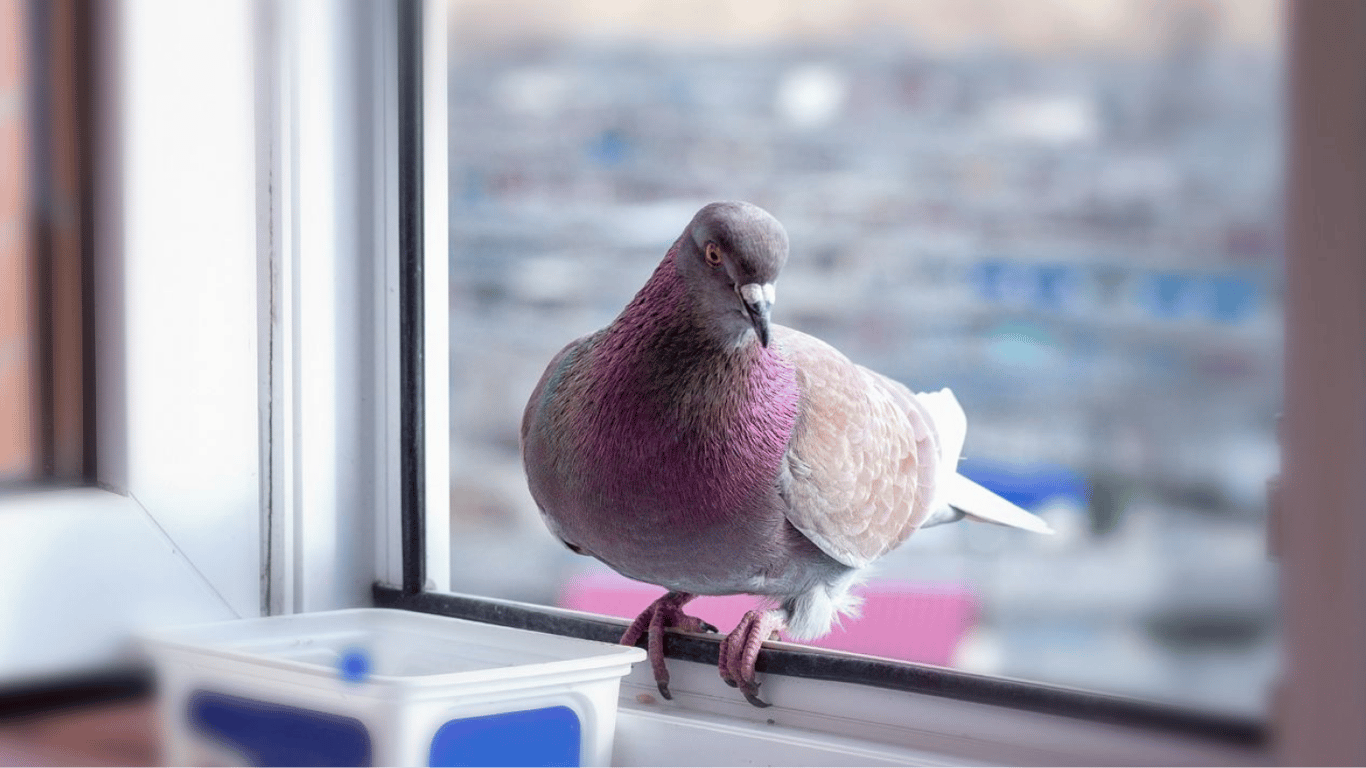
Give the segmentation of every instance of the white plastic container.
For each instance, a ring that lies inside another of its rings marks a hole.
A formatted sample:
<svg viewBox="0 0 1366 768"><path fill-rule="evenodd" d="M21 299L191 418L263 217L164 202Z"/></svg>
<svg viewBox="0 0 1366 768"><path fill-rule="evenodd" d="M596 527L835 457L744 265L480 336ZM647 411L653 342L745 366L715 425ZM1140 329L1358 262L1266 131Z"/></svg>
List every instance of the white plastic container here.
<svg viewBox="0 0 1366 768"><path fill-rule="evenodd" d="M645 656L643 650L394 609L355 609L181 627L144 634L157 671L166 763L174 765L240 764L299 765L607 765L611 755L620 678Z"/></svg>

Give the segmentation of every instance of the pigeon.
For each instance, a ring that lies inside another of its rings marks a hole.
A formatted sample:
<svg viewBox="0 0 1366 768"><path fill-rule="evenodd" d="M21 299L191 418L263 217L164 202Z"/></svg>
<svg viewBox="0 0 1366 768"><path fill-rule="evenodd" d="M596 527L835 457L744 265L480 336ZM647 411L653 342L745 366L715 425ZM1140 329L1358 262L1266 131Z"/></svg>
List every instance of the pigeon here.
<svg viewBox="0 0 1366 768"><path fill-rule="evenodd" d="M750 611L721 642L718 667L722 679L760 707L755 663L762 643L782 633L796 641L819 638L843 617L857 617L860 599L851 592L873 563L919 529L966 517L1041 533L1051 532L1045 522L956 472L966 433L966 415L949 389L922 394L856 363L816 337L771 322L777 280L788 256L788 237L782 224L758 205L717 201L700 209L634 298L609 326L570 343L553 358L530 396L521 425L521 448L529 489L549 530L574 552L595 557L623 575L667 589L630 624L620 642L635 646L643 636L660 694L671 699L663 650L664 631L715 632L716 628L683 610L698 595L749 594L765 598L764 607Z"/></svg>

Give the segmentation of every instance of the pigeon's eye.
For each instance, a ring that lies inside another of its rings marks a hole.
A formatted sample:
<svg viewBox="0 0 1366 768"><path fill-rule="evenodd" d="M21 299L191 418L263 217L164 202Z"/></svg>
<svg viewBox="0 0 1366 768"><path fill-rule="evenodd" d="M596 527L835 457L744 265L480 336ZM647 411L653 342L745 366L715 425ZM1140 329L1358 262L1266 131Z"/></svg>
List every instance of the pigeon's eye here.
<svg viewBox="0 0 1366 768"><path fill-rule="evenodd" d="M705 244L704 252L707 263L713 266L719 266L722 261L722 257L720 247L714 242L710 241Z"/></svg>

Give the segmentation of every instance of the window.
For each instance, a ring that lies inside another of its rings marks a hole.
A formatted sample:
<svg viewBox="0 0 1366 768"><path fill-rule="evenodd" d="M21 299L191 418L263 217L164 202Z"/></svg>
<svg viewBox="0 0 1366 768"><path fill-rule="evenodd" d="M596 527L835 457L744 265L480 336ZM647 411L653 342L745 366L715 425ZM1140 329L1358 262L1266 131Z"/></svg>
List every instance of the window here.
<svg viewBox="0 0 1366 768"><path fill-rule="evenodd" d="M547 362L568 341L611 322L698 207L711 199L751 199L785 221L793 244L774 320L827 339L854 359L921 390L952 386L970 417L964 472L1042 514L1059 532L1048 539L968 523L922 531L879 563L864 618L816 644L980 673L1119 693L1251 716L1264 716L1278 661L1275 569L1265 550L1265 482L1276 472L1281 360L1281 21L1277 2L1062 5L911 3L567 5L533 13L504 2L453 2L450 85L452 584L463 592L633 616L658 594L566 550L547 534L526 490L516 441L521 409ZM725 631L753 601L740 598L692 604Z"/></svg>

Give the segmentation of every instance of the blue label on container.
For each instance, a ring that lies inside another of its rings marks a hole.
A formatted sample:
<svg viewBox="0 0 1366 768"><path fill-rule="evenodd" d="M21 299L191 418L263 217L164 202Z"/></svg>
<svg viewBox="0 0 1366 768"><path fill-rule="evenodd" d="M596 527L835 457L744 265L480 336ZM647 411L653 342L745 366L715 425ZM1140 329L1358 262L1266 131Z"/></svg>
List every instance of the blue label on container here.
<svg viewBox="0 0 1366 768"><path fill-rule="evenodd" d="M372 764L371 738L365 726L355 718L201 690L192 694L189 703L189 718L191 729L233 750L251 765L262 766L367 766Z"/></svg>
<svg viewBox="0 0 1366 768"><path fill-rule="evenodd" d="M449 721L439 728L432 742L429 759L430 766L580 766L581 726L577 713L564 705L539 709L510 712Z"/></svg>

